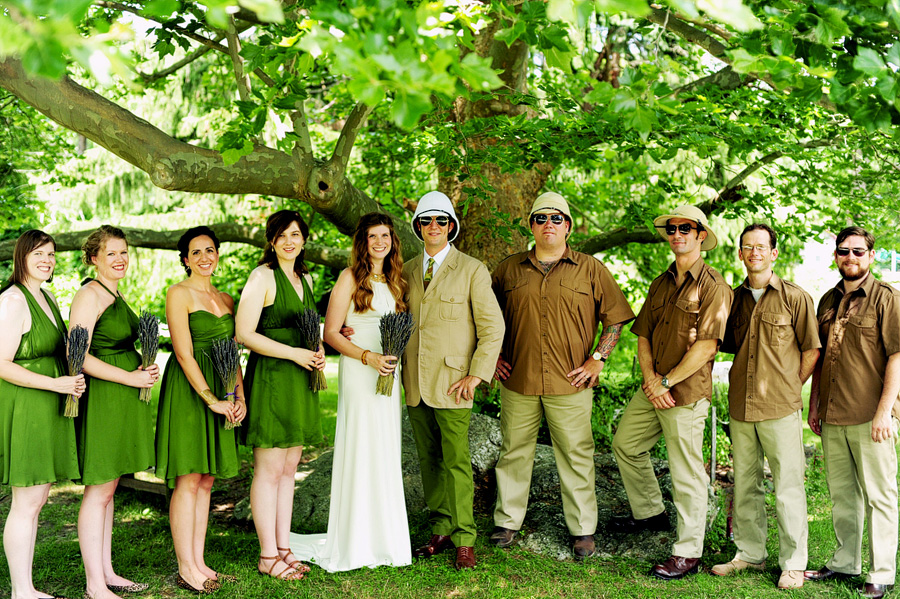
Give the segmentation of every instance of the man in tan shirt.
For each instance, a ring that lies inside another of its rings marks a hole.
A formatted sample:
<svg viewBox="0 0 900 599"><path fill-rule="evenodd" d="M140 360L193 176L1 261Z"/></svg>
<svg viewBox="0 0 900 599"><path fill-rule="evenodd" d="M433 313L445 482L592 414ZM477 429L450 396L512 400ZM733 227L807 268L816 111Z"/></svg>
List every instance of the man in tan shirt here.
<svg viewBox="0 0 900 599"><path fill-rule="evenodd" d="M652 282L645 302L632 327L632 332L638 335L638 357L644 381L625 410L613 440L613 448L632 511L632 516L613 520L610 527L613 532L628 533L651 529L667 529L669 525L659 486L650 461L650 451L661 435L665 435L677 515L677 534L670 559L651 568L650 575L666 580L678 579L698 571L705 535L709 481L702 458L702 441L712 390L712 361L723 338L733 292L718 272L705 264L699 252L716 248L717 241L704 213L695 207L686 205L654 220L656 228L668 242L676 261Z"/></svg>
<svg viewBox="0 0 900 599"><path fill-rule="evenodd" d="M503 548L512 544L526 514L538 429L544 415L550 431L561 485L563 509L576 560L593 555L597 516L592 425L593 387L620 335L623 325L635 317L613 276L599 260L571 249L566 242L572 225L568 204L561 195L550 192L539 196L533 204L529 222L535 239L534 249L507 257L495 270L491 282L505 319L506 332L495 376L501 381L501 421L502 443L496 470L498 496L494 517L496 527L490 541ZM600 323L604 328L596 349L594 343Z"/></svg>
<svg viewBox="0 0 900 599"><path fill-rule="evenodd" d="M803 289L778 277L771 268L778 255L776 232L766 224L751 224L746 227L739 238L739 257L746 267L747 277L734 291L734 298L721 351L736 354L729 375L729 402L735 479L733 513L734 537L738 552L731 561L711 568L714 575L727 575L744 569L765 570L767 523L763 479L764 455L768 458L775 486L777 519L780 545L779 562L782 571L778 583L778 589L802 587L807 561L807 507L804 483L806 463L802 439L802 385L812 373L818 357L820 344L813 300Z"/></svg>
<svg viewBox="0 0 900 599"><path fill-rule="evenodd" d="M829 561L819 570L806 572L807 580L854 577L862 572L861 548L864 516L868 519L870 568L860 592L865 597L882 597L895 579L898 542L898 505L896 439L900 386L900 291L874 278L869 269L874 257L874 237L861 227L847 227L836 238L835 260L842 280L821 299L818 308L819 336L824 347L813 375L808 422L812 430L822 438L837 548Z"/></svg>

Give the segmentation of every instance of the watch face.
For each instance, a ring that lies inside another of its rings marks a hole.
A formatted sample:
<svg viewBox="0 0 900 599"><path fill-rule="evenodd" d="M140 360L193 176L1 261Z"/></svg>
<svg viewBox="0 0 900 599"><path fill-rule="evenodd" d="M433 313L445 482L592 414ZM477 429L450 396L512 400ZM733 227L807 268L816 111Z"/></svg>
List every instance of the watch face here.
<svg viewBox="0 0 900 599"><path fill-rule="evenodd" d="M602 359L602 355L599 353L601 352L595 352L592 354L592 358L597 361L601 361Z"/></svg>

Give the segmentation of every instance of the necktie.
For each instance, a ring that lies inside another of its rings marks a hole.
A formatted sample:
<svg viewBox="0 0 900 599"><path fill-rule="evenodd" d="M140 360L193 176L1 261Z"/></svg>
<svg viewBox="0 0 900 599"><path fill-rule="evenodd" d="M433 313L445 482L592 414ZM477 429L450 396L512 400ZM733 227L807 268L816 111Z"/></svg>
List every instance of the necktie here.
<svg viewBox="0 0 900 599"><path fill-rule="evenodd" d="M427 265L427 269L423 277L424 287L426 290L433 277L434 258L429 257Z"/></svg>

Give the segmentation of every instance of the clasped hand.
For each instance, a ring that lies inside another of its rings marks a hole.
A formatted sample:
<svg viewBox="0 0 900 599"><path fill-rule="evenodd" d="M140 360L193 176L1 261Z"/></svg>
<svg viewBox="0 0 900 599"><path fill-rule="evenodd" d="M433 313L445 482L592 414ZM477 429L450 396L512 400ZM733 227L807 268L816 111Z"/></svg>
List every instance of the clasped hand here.
<svg viewBox="0 0 900 599"><path fill-rule="evenodd" d="M642 385L642 389L650 402L657 409L668 409L675 406L675 401L671 394L670 390L662 385L662 376L655 372L653 377L645 381Z"/></svg>

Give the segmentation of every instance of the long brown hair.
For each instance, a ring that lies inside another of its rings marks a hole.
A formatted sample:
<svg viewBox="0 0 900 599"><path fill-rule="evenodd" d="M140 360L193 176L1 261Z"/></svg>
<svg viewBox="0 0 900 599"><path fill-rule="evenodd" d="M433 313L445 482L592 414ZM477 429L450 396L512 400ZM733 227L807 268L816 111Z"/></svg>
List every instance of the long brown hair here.
<svg viewBox="0 0 900 599"><path fill-rule="evenodd" d="M383 225L389 228L392 247L383 264L383 272L392 295L395 299L396 310L400 312L408 309L405 297L409 284L402 278L403 262L400 241L395 231L391 217L383 213L373 212L360 217L354 234L350 260L350 268L357 285L353 297L353 302L357 312L364 312L372 309L373 290L369 278L372 273L372 263L368 251L368 232L373 227Z"/></svg>
<svg viewBox="0 0 900 599"><path fill-rule="evenodd" d="M9 280L12 284L25 284L27 273L27 256L37 248L48 243L52 243L55 251L56 247L55 241L52 236L40 230L33 229L25 232L17 239L14 249L13 262L13 270ZM52 281L52 274L48 281Z"/></svg>
<svg viewBox="0 0 900 599"><path fill-rule="evenodd" d="M267 266L273 270L278 268L278 259L274 247L274 242L293 222L297 223L304 240L303 248L298 254L294 263L294 272L299 278L308 271L304 261L306 249L305 247L309 237L309 228L298 211L284 209L274 213L267 218L265 235L267 242L265 246L264 253L258 264Z"/></svg>

